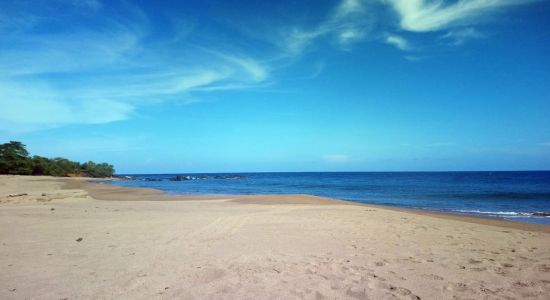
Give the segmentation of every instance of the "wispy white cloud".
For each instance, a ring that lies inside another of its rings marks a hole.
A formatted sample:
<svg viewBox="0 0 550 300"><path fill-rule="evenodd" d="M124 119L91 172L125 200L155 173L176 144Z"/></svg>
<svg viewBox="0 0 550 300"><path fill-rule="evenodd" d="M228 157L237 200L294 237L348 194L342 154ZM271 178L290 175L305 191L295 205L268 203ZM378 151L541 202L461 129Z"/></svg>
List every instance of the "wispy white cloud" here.
<svg viewBox="0 0 550 300"><path fill-rule="evenodd" d="M252 81L260 82L266 80L268 76L268 72L267 67L263 65L258 61L249 57L240 56L224 53L217 51L209 50L205 50L221 58L227 62L233 64L238 67L248 75Z"/></svg>
<svg viewBox="0 0 550 300"><path fill-rule="evenodd" d="M34 84L32 88L27 88L23 85L16 83L9 83L3 82L0 86L0 102L2 106L0 113L0 128L12 132L21 132L56 127L71 124L96 124L105 123L127 119L130 114L134 111L135 107L131 104L114 100L101 98L85 101L85 99L74 99L46 85L40 84Z"/></svg>
<svg viewBox="0 0 550 300"><path fill-rule="evenodd" d="M426 32L447 29L453 26L476 23L484 20L487 14L509 6L525 4L533 2L535 0L457 0L450 3L440 0L385 0L393 7L400 17L400 24L403 29L416 32Z"/></svg>
<svg viewBox="0 0 550 300"><path fill-rule="evenodd" d="M470 39L477 39L485 36L471 26L465 28L464 26L486 21L490 14L508 7L530 3L538 0L460 0L454 1L432 0L379 0L379 3L387 5L397 12L401 29L412 32L446 31L442 38L449 40L449 44L457 46ZM322 23L308 29L295 27L285 33L284 45L290 55L298 55L309 49L313 48L318 41L325 40L333 41L337 46L344 50L350 49L351 44L365 40L370 35L373 22L383 22L375 18L369 9L375 10L380 8L373 6L377 1L357 0L342 0ZM374 36L382 37L384 42L392 45L403 51L412 50L411 43L400 35L390 34L373 33Z"/></svg>
<svg viewBox="0 0 550 300"><path fill-rule="evenodd" d="M56 68L51 69L59 73L59 77L76 77L60 83L49 79L47 66L42 65L35 73L28 73L9 76L0 76L0 103L4 109L0 110L0 130L19 131L18 132L57 127L72 124L99 124L129 119L135 111L145 106L158 104L168 101L186 104L201 102L191 93L236 89L245 89L265 83L268 77L268 72L261 64L252 58L222 54L215 55L204 52L204 57L197 65L190 62L175 66L163 66L158 72L142 65L104 75L100 74L90 76L85 74L93 65L82 70L60 71ZM114 63L110 65L115 69L126 63ZM187 66L190 70L178 70Z"/></svg>
<svg viewBox="0 0 550 300"><path fill-rule="evenodd" d="M339 5L336 9L334 17L337 18L345 18L352 14L354 14L359 13L364 11L364 1L360 0L342 0Z"/></svg>
<svg viewBox="0 0 550 300"><path fill-rule="evenodd" d="M345 48L352 43L360 40L365 36L365 32L359 29L355 28L349 28L339 33L337 39L339 44Z"/></svg>
<svg viewBox="0 0 550 300"><path fill-rule="evenodd" d="M291 55L296 55L300 54L310 46L318 39L323 38L328 38L333 40L339 46L343 49L347 49L353 43L364 39L369 29L370 21L365 14L365 5L366 1L358 0L342 0L325 21L310 29L292 28L289 32L285 33L286 37L284 45Z"/></svg>
<svg viewBox="0 0 550 300"><path fill-rule="evenodd" d="M170 101L188 104L198 102L193 93L229 89L243 89L265 84L269 78L269 69L260 61L243 53L236 54L197 47L167 47L164 42L144 43L150 31L148 18L137 7L125 7L132 12L133 19L120 21L115 17L102 17L103 25L94 30L78 28L63 30L47 34L36 34L31 31L37 22L14 35L10 29L14 26L0 26L0 42L7 45L0 54L0 113L0 131L21 132L62 126L70 124L93 124L106 123L128 119L139 109L145 106ZM88 9L90 5L99 10L94 1L76 1L69 4ZM167 36L167 44L174 41L173 37Z"/></svg>
<svg viewBox="0 0 550 300"><path fill-rule="evenodd" d="M254 52L226 41L217 43L193 32L199 26L190 21L173 23L175 27L151 39L155 31L147 15L138 7L125 2L114 13L107 9L107 3L99 0L63 0L71 9L70 18L87 18L80 24L94 24L64 28L60 19L42 16L39 8L6 13L0 10L0 80L0 131L22 131L76 124L92 124L113 122L128 119L144 107L166 102L189 103L199 102L203 93L227 90L259 89L267 86L275 79L277 71L292 64L309 50L323 43L346 51L358 42L368 40L387 43L405 51L418 50L411 34L395 33L373 32L373 22L387 22L373 18L373 3L389 5L398 13L401 29L418 32L445 30L439 37L454 45L459 45L470 39L484 37L476 28L463 26L482 21L487 14L504 7L532 2L525 0L457 0L448 5L445 1L403 0L342 0L327 13L326 17L316 24L283 26L273 31L284 35L273 34L271 38L279 40L267 55L263 50ZM314 78L326 68L322 62L308 78ZM416 62L425 57L416 52L405 58ZM44 31L41 26L56 29ZM188 41L190 36L196 37L192 42ZM331 159L338 160L338 154Z"/></svg>
<svg viewBox="0 0 550 300"><path fill-rule="evenodd" d="M222 72L213 70L205 69L197 72L193 72L189 75L177 76L170 80L151 86L151 89L145 92L152 95L159 94L175 94L189 92L195 89L211 85L227 77L227 75ZM142 95L143 91L141 91Z"/></svg>
<svg viewBox="0 0 550 300"><path fill-rule="evenodd" d="M406 51L411 50L412 48L408 41L404 38L400 36L396 35L387 35L385 39L385 43L392 45L401 50Z"/></svg>
<svg viewBox="0 0 550 300"><path fill-rule="evenodd" d="M297 55L301 53L306 47L310 46L313 41L317 38L325 34L326 32L319 29L308 31L303 30L294 28L288 33L286 33L287 37L285 41L285 46L288 51L291 55Z"/></svg>
<svg viewBox="0 0 550 300"><path fill-rule="evenodd" d="M463 44L467 41L473 39L479 39L484 37L486 36L474 28L468 27L470 28L462 28L454 30L449 31L449 32L442 36L442 38L450 42L450 44L457 46Z"/></svg>
<svg viewBox="0 0 550 300"><path fill-rule="evenodd" d="M4 50L0 58L0 64L3 68L2 75L34 75L42 73L54 73L84 71L90 68L95 68L121 62L120 59L130 51L135 50L142 35L122 28L119 30L99 33L83 31L63 34L19 37L8 39L12 44L11 49Z"/></svg>
<svg viewBox="0 0 550 300"><path fill-rule="evenodd" d="M0 104L9 108L0 112L0 130L21 131L55 127L71 124L87 124L106 123L128 119L138 110L144 106L171 101L182 103L199 103L196 93L263 87L269 83L273 66L286 65L281 59L265 62L242 51L218 51L223 45L198 46L184 43L194 27L186 26L183 34L179 28L163 41L145 42L153 29L146 14L137 7L126 3L123 7L128 18L106 14L93 18L102 26L69 28L42 34L33 33L33 29L56 20L44 19L37 11L21 12L21 18L1 17L0 42L12 45L4 49L0 55L0 88L3 92L0 96ZM337 5L324 22L310 30L293 29L285 44L285 52L295 56L321 37L327 37L341 47L345 48L364 37L364 2L360 0L344 0ZM82 10L103 10L103 2L96 0L66 0L67 4ZM14 27L19 29L15 34Z"/></svg>

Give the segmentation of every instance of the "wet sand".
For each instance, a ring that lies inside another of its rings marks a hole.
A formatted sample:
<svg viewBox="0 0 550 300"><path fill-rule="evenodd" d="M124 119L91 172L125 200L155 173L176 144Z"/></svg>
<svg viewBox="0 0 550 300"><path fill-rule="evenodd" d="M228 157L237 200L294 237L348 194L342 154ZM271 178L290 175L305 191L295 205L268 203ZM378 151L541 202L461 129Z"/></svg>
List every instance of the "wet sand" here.
<svg viewBox="0 0 550 300"><path fill-rule="evenodd" d="M234 196L229 195L173 197L151 189L132 189L89 183L82 179L14 176L0 176L0 299L38 299L165 299L182 298L207 299L545 299L550 291L550 226L526 224L496 220L380 207L305 195Z"/></svg>

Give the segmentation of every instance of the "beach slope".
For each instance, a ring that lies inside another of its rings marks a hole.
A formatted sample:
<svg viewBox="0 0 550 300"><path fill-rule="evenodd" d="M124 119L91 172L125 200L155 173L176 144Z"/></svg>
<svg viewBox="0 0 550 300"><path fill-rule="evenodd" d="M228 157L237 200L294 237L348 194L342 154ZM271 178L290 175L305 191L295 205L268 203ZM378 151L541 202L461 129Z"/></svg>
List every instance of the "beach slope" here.
<svg viewBox="0 0 550 300"><path fill-rule="evenodd" d="M363 205L304 195L258 196L206 196L170 197L156 190L132 189L88 183L81 179L61 179L48 177L0 176L0 299L336 299L547 299L550 290L550 226L525 225L477 218L455 217Z"/></svg>

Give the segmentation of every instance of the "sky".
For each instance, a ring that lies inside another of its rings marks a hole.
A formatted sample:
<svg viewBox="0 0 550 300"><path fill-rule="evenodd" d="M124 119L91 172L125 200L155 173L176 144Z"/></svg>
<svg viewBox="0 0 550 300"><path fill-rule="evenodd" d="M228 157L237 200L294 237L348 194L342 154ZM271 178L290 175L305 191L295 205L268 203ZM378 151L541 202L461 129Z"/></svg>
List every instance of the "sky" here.
<svg viewBox="0 0 550 300"><path fill-rule="evenodd" d="M31 154L112 163L119 174L209 172L337 171L550 170L550 1L541 0L364 0L265 1L189 0L184 1L50 0L9 0L0 2L0 143L15 140L24 142Z"/></svg>

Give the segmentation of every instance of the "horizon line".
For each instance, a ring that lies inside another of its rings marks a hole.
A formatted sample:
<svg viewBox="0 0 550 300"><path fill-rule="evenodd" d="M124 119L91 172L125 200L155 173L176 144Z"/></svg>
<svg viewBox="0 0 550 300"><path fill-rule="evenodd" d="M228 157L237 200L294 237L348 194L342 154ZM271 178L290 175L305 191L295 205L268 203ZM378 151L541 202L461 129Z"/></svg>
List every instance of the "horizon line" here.
<svg viewBox="0 0 550 300"><path fill-rule="evenodd" d="M448 170L446 171L253 171L231 172L180 172L158 173L126 173L114 174L114 176L135 175L170 175L193 174L220 174L251 173L256 174L279 173L472 173L479 172L477 173L498 172L550 172L550 170L464 170L458 171Z"/></svg>

